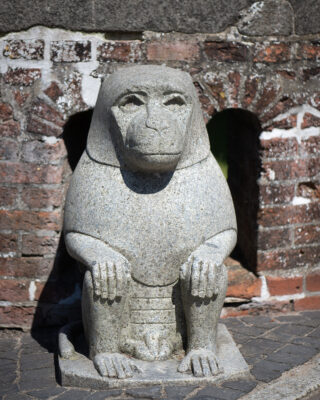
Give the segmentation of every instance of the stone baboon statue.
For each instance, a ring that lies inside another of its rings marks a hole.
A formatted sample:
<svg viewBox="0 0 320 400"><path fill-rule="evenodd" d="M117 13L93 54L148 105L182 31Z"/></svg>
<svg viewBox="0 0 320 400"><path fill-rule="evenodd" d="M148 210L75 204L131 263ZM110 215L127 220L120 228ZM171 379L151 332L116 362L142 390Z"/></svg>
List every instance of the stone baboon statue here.
<svg viewBox="0 0 320 400"><path fill-rule="evenodd" d="M227 273L223 263L236 244L236 223L233 205L227 184L210 150L208 138L196 92L189 73L162 66L135 66L120 69L103 81L94 112L86 148L72 177L65 206L65 238L68 251L79 262L85 273L82 296L83 325L91 359L101 376L125 378L135 375L135 359L148 360L164 360L180 349L185 348L185 355L178 368L181 373L190 370L196 376L211 376L219 373L219 361L216 354L217 325L226 293Z"/></svg>

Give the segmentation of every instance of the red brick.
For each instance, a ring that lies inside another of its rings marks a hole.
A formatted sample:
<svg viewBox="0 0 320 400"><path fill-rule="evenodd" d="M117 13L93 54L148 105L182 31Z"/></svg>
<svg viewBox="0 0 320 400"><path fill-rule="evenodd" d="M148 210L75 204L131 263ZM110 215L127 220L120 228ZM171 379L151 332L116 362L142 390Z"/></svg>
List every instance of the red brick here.
<svg viewBox="0 0 320 400"><path fill-rule="evenodd" d="M64 125L65 121L64 115L59 111L45 102L44 100L38 98L33 104L31 109L30 112L31 114L40 118L44 120L52 123L56 125L61 127Z"/></svg>
<svg viewBox="0 0 320 400"><path fill-rule="evenodd" d="M306 177L311 177L315 176L318 172L320 167L320 159L298 159L294 160L286 160L268 161L264 161L262 166L264 172L260 175L270 180L280 181Z"/></svg>
<svg viewBox="0 0 320 400"><path fill-rule="evenodd" d="M63 91L62 91L57 83L53 81L50 85L44 92L51 100L55 102L57 101L59 97L63 96Z"/></svg>
<svg viewBox="0 0 320 400"><path fill-rule="evenodd" d="M7 103L0 103L0 120L5 121L7 121L13 118L13 111L11 105Z"/></svg>
<svg viewBox="0 0 320 400"><path fill-rule="evenodd" d="M26 329L30 328L33 324L34 315L37 307L29 306L0 306L0 326L7 328L22 328Z"/></svg>
<svg viewBox="0 0 320 400"><path fill-rule="evenodd" d="M4 183L48 183L57 184L62 182L63 174L63 167L61 166L44 165L21 163L8 162L0 164L0 181Z"/></svg>
<svg viewBox="0 0 320 400"><path fill-rule="evenodd" d="M34 133L47 136L53 136L57 137L61 135L63 132L63 128L60 126L58 126L39 118L39 117L30 114L28 122L27 129L27 130L33 133Z"/></svg>
<svg viewBox="0 0 320 400"><path fill-rule="evenodd" d="M42 302L49 303L57 303L61 300L70 296L74 293L75 288L74 283L70 283L64 282L62 284L58 282L48 282L44 283L40 282L36 282L36 287L37 287L35 295L35 300Z"/></svg>
<svg viewBox="0 0 320 400"><path fill-rule="evenodd" d="M320 73L320 67L315 67L311 68L308 68L302 69L303 80L306 81L307 81L313 78L318 76Z"/></svg>
<svg viewBox="0 0 320 400"><path fill-rule="evenodd" d="M282 129L287 130L293 128L297 126L297 116L298 115L294 114L277 121L273 121L265 126L264 125L264 130L268 131L272 131L274 129Z"/></svg>
<svg viewBox="0 0 320 400"><path fill-rule="evenodd" d="M285 62L290 60L290 46L286 43L262 43L264 44L257 43L255 48L254 53L253 61L255 62L272 63Z"/></svg>
<svg viewBox="0 0 320 400"><path fill-rule="evenodd" d="M289 70L278 70L277 73L282 76L282 77L286 79L293 80L296 78L296 72Z"/></svg>
<svg viewBox="0 0 320 400"><path fill-rule="evenodd" d="M39 69L33 68L29 69L21 68L8 68L8 70L4 75L4 81L9 84L13 85L30 86L37 80L41 78L41 70Z"/></svg>
<svg viewBox="0 0 320 400"><path fill-rule="evenodd" d="M228 287L226 297L233 297L245 299L250 299L253 297L260 296L261 284L261 280L255 276L255 275L239 265L228 266Z"/></svg>
<svg viewBox="0 0 320 400"><path fill-rule="evenodd" d="M152 42L147 45L147 59L150 61L184 61L197 60L199 57L199 48L196 42L178 41L166 43L164 42Z"/></svg>
<svg viewBox="0 0 320 400"><path fill-rule="evenodd" d="M29 301L29 281L20 281L8 279L0 279L0 301L21 302L25 301Z"/></svg>
<svg viewBox="0 0 320 400"><path fill-rule="evenodd" d="M59 240L59 237L45 236L38 236L30 234L26 235L23 235L22 240L22 256L37 256L42 255L55 254L56 252Z"/></svg>
<svg viewBox="0 0 320 400"><path fill-rule="evenodd" d="M307 138L301 138L300 151L302 156L318 156L320 153L320 136L311 136Z"/></svg>
<svg viewBox="0 0 320 400"><path fill-rule="evenodd" d="M290 229L288 228L279 228L281 229L276 229L260 231L258 233L258 249L261 250L267 250L273 248L285 247L290 246L291 242L290 237Z"/></svg>
<svg viewBox="0 0 320 400"><path fill-rule="evenodd" d="M260 83L260 79L256 77L250 77L246 80L245 85L245 91L244 98L242 102L243 107L245 108L249 106L253 101L254 100L258 90Z"/></svg>
<svg viewBox="0 0 320 400"><path fill-rule="evenodd" d="M4 207L11 207L15 205L18 194L18 192L17 188L2 186L0 186L0 192L1 206Z"/></svg>
<svg viewBox="0 0 320 400"><path fill-rule="evenodd" d="M18 105L20 107L24 106L24 105L26 102L30 95L30 93L23 93L22 91L18 90L14 91L13 90L13 94L15 101Z"/></svg>
<svg viewBox="0 0 320 400"><path fill-rule="evenodd" d="M303 58L301 59L308 60L319 60L320 58L320 42L312 42L308 41L310 42L302 43L300 44L300 48L298 52L298 59Z"/></svg>
<svg viewBox="0 0 320 400"><path fill-rule="evenodd" d="M233 71L228 74L228 79L230 83L230 99L232 107L237 108L238 106L239 87L240 87L241 76L239 72L237 71Z"/></svg>
<svg viewBox="0 0 320 400"><path fill-rule="evenodd" d="M320 204L316 203L312 203L303 205L292 206L294 205L281 206L267 207L260 210L258 214L258 222L261 226L268 227L285 225L297 223L306 223L315 221L320 219Z"/></svg>
<svg viewBox="0 0 320 400"><path fill-rule="evenodd" d="M313 114L306 112L303 117L303 122L302 120L301 128L303 129L311 127L319 127L320 125L320 118L316 116Z"/></svg>
<svg viewBox="0 0 320 400"><path fill-rule="evenodd" d="M54 262L54 258L32 257L11 258L0 258L0 275L18 278L47 279L53 267Z"/></svg>
<svg viewBox="0 0 320 400"><path fill-rule="evenodd" d="M216 100L219 105L220 110L224 109L226 105L226 92L224 87L224 83L221 79L217 78L212 78L214 79L207 80L206 82L210 89L210 93L215 100Z"/></svg>
<svg viewBox="0 0 320 400"><path fill-rule="evenodd" d="M270 105L275 99L277 95L277 89L274 87L272 83L268 83L263 90L259 100L257 102L255 106L255 111L258 115L263 113L265 111L266 107Z"/></svg>
<svg viewBox="0 0 320 400"><path fill-rule="evenodd" d="M42 60L44 53L44 40L7 40L4 45L3 55L11 59L16 59L37 60Z"/></svg>
<svg viewBox="0 0 320 400"><path fill-rule="evenodd" d="M260 200L262 205L275 204L279 204L290 203L293 199L295 191L295 187L293 184L289 185L270 185L260 185L259 189L260 195Z"/></svg>
<svg viewBox="0 0 320 400"><path fill-rule="evenodd" d="M312 296L308 297L301 299L294 300L294 309L297 311L312 310L316 310L320 309L320 296Z"/></svg>
<svg viewBox="0 0 320 400"><path fill-rule="evenodd" d="M4 253L15 252L18 250L18 238L17 234L9 233L11 234L0 233L0 252Z"/></svg>
<svg viewBox="0 0 320 400"><path fill-rule="evenodd" d="M66 40L64 41L55 41L51 42L51 47L50 55L52 62L82 62L91 60L91 41L78 41Z"/></svg>
<svg viewBox="0 0 320 400"><path fill-rule="evenodd" d="M315 272L310 272L306 277L306 288L308 291L315 292L319 291L320 293L320 271L313 271Z"/></svg>
<svg viewBox="0 0 320 400"><path fill-rule="evenodd" d="M240 43L234 42L209 41L208 41L204 43L204 51L207 56L209 60L212 60L228 62L243 62L248 60L249 56L249 48L245 45Z"/></svg>
<svg viewBox="0 0 320 400"><path fill-rule="evenodd" d="M97 49L97 60L101 62L113 61L122 62L133 62L138 61L139 57L139 53L140 47L138 42L122 41L113 41L111 42L107 42L100 45Z"/></svg>
<svg viewBox="0 0 320 400"><path fill-rule="evenodd" d="M37 229L53 230L58 231L61 229L61 214L58 212L47 212L25 211L12 211L0 210L0 229L3 230L11 230L9 229L20 230L33 231Z"/></svg>
<svg viewBox="0 0 320 400"><path fill-rule="evenodd" d="M9 160L14 161L18 160L19 156L18 156L20 144L18 142L10 140L4 139L3 138L0 142L0 159L3 160Z"/></svg>
<svg viewBox="0 0 320 400"><path fill-rule="evenodd" d="M296 249L290 249L276 250L264 251L258 252L258 257L257 270L259 271L270 270L287 269L303 267L307 265L313 265L318 262L320 255L320 246L312 246Z"/></svg>
<svg viewBox="0 0 320 400"><path fill-rule="evenodd" d="M302 292L303 281L302 277L268 277L267 275L266 279L269 292L271 296L277 296L284 295L297 294Z"/></svg>
<svg viewBox="0 0 320 400"><path fill-rule="evenodd" d="M308 226L304 226L295 228L295 239L294 243L297 245L300 245L314 243L320 243L320 226L318 225L310 225Z"/></svg>
<svg viewBox="0 0 320 400"><path fill-rule="evenodd" d="M0 124L0 136L5 137L17 137L20 133L20 126L19 122L13 120L9 120Z"/></svg>
<svg viewBox="0 0 320 400"><path fill-rule="evenodd" d="M27 187L23 188L22 195L22 201L29 207L34 209L38 209L50 207L60 207L63 205L63 201L64 189L61 187L55 189L51 189L35 187Z"/></svg>
<svg viewBox="0 0 320 400"><path fill-rule="evenodd" d="M283 114L296 105L294 101L288 97L287 96L283 96L277 104L270 109L272 110L269 111L261 117L261 122L265 122L270 120L281 114Z"/></svg>
<svg viewBox="0 0 320 400"><path fill-rule="evenodd" d="M320 200L320 182L302 182L298 184L297 193L298 196L306 198L313 200Z"/></svg>
<svg viewBox="0 0 320 400"><path fill-rule="evenodd" d="M51 144L45 142L39 141L32 141L24 143L22 149L22 160L26 162L37 163L49 164L56 161L60 161L66 157L67 153L62 138L55 143Z"/></svg>
<svg viewBox="0 0 320 400"><path fill-rule="evenodd" d="M261 156L265 158L275 158L284 157L286 158L291 157L296 157L298 149L298 141L294 138L288 138L284 139L280 138L274 138L267 140L260 140L261 152Z"/></svg>

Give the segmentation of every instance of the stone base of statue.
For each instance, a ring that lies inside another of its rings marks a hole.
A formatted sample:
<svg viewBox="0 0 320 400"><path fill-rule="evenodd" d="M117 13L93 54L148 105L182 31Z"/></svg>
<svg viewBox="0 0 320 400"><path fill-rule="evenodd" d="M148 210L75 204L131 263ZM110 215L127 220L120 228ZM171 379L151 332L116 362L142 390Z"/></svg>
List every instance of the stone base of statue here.
<svg viewBox="0 0 320 400"><path fill-rule="evenodd" d="M59 355L59 365L61 376L61 382L63 386L68 386L90 388L99 390L113 388L124 388L149 386L162 384L169 385L176 385L213 384L232 379L249 376L249 368L236 345L225 325L219 323L218 328L218 356L223 372L211 377L196 377L189 373L181 373L177 371L178 366L184 354L176 354L174 358L164 361L155 361L151 362L138 360L135 360L136 365L141 369L141 373L137 373L131 378L124 379L108 378L99 375L94 366L92 361L85 355L86 351L79 346L76 342L72 343L59 343L60 347L60 354L65 353L65 348L69 345L71 349L76 349L69 358L64 358ZM83 335L78 335L78 342L85 342Z"/></svg>

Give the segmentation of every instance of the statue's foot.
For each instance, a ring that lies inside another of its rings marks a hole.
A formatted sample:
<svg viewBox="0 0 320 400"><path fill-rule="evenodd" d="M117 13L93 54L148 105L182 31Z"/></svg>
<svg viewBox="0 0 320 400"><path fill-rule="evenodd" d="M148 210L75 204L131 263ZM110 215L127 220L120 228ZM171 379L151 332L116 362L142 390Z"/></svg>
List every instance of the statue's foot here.
<svg viewBox="0 0 320 400"><path fill-rule="evenodd" d="M129 378L133 376L134 372L140 372L140 370L131 359L124 355L119 353L99 353L94 357L93 362L97 370L101 376L120 379Z"/></svg>
<svg viewBox="0 0 320 400"><path fill-rule="evenodd" d="M208 377L216 375L222 372L222 368L219 367L219 362L217 357L215 353L211 351L204 349L200 349L196 350L191 350L184 358L180 364L178 368L178 372L186 372L191 370L194 376L199 377L204 377L202 376Z"/></svg>

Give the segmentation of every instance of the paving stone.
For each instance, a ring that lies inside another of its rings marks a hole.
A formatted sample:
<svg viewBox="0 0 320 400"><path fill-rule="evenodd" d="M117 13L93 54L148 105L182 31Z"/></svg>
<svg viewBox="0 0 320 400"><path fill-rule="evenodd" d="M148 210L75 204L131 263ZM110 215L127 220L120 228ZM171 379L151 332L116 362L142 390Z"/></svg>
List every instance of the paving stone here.
<svg viewBox="0 0 320 400"><path fill-rule="evenodd" d="M5 399L8 400L30 400L30 397L24 394L18 393L16 394L8 394Z"/></svg>
<svg viewBox="0 0 320 400"><path fill-rule="evenodd" d="M266 330L271 329L279 324L277 322L275 319L271 319L270 317L262 316L251 317L247 316L249 317L242 317L241 320L247 324L257 326L255 327L263 328Z"/></svg>
<svg viewBox="0 0 320 400"><path fill-rule="evenodd" d="M22 371L20 379L19 384L21 390L32 390L38 387L41 388L56 387L55 373L54 369L48 368L41 369Z"/></svg>
<svg viewBox="0 0 320 400"><path fill-rule="evenodd" d="M215 400L213 399L230 400L235 400L241 397L244 393L240 391L231 389L232 388L222 388L216 387L208 386L196 393L195 396L191 396L190 399L196 399L203 400L208 399Z"/></svg>
<svg viewBox="0 0 320 400"><path fill-rule="evenodd" d="M233 338L237 344L241 344L245 343L252 338L245 335L241 334L233 331L234 332L230 332Z"/></svg>
<svg viewBox="0 0 320 400"><path fill-rule="evenodd" d="M243 355L246 356L262 355L266 355L272 352L281 347L281 344L277 342L263 338L259 338L257 339L251 340L241 346L240 350Z"/></svg>
<svg viewBox="0 0 320 400"><path fill-rule="evenodd" d="M15 348L17 344L17 341L13 339L5 339L1 338L0 341L0 350L1 354L3 352L14 351Z"/></svg>
<svg viewBox="0 0 320 400"><path fill-rule="evenodd" d="M272 380L277 378L285 371L289 369L290 369L290 365L289 365L282 363L278 363L271 361L267 360L263 360L254 365L254 366L251 371L252 375L254 375L257 380L259 381L266 382L266 383L272 381Z"/></svg>
<svg viewBox="0 0 320 400"><path fill-rule="evenodd" d="M311 332L310 332L308 336L311 337L320 338L320 327L316 329Z"/></svg>
<svg viewBox="0 0 320 400"><path fill-rule="evenodd" d="M62 400L79 400L88 399L90 395L90 392L88 391L75 389L71 389L67 391L56 397L55 396L55 400L57 399Z"/></svg>
<svg viewBox="0 0 320 400"><path fill-rule="evenodd" d="M17 384L9 384L9 382L5 382L5 384L1 384L0 387L0 398L4 397L4 395L11 395L19 392L19 388Z"/></svg>
<svg viewBox="0 0 320 400"><path fill-rule="evenodd" d="M265 333L265 329L254 326L248 326L243 324L242 326L240 325L235 327L231 327L230 329L232 333L240 334L249 337L247 338L253 337L257 337Z"/></svg>
<svg viewBox="0 0 320 400"><path fill-rule="evenodd" d="M317 350L313 348L302 346L297 345L289 344L276 352L268 355L267 360L274 361L279 363L283 363L287 364L291 366L296 366L302 364L307 361L316 354L317 354Z"/></svg>
<svg viewBox="0 0 320 400"><path fill-rule="evenodd" d="M52 396L55 396L62 393L66 391L66 389L61 387L60 387L56 386L58 387L46 388L47 389L34 390L27 392L27 394L37 399L45 399L45 400Z"/></svg>
<svg viewBox="0 0 320 400"><path fill-rule="evenodd" d="M17 351L9 350L8 351L4 351L0 353L0 360L12 360L16 361L18 358L18 353Z"/></svg>
<svg viewBox="0 0 320 400"><path fill-rule="evenodd" d="M254 389L256 386L258 382L253 380L242 380L244 379L241 380L225 382L222 386L225 387L227 387L232 389L247 393Z"/></svg>
<svg viewBox="0 0 320 400"><path fill-rule="evenodd" d="M162 397L161 392L161 387L159 386L153 386L155 387L145 388L138 388L128 389L126 390L126 394L135 398L154 399L158 399Z"/></svg>
<svg viewBox="0 0 320 400"><path fill-rule="evenodd" d="M313 330L313 328L309 326L304 326L289 324L282 324L280 326L265 334L264 337L265 338L285 343L289 343L294 337L299 336L303 336L309 333Z"/></svg>
<svg viewBox="0 0 320 400"><path fill-rule="evenodd" d="M308 318L315 319L316 319L320 320L320 311L307 311L302 314Z"/></svg>
<svg viewBox="0 0 320 400"><path fill-rule="evenodd" d="M287 315L289 316L281 316L277 317L277 321L278 320L281 322L291 322L296 325L298 325L316 327L320 325L320 320L316 319L312 319L306 318L302 316L293 316Z"/></svg>
<svg viewBox="0 0 320 400"><path fill-rule="evenodd" d="M301 345L305 346L309 346L316 349L316 350L320 351L320 342L318 338L307 336L302 337L294 338L292 341L293 344Z"/></svg>
<svg viewBox="0 0 320 400"><path fill-rule="evenodd" d="M90 397L87 398L90 400L103 400L108 399L113 397L117 397L121 395L122 391L123 390L113 389L115 390L99 391L92 393Z"/></svg>
<svg viewBox="0 0 320 400"><path fill-rule="evenodd" d="M168 398L169 399L181 400L183 399L198 387L196 386L180 386L182 387L176 386L173 386L169 387L164 388Z"/></svg>
<svg viewBox="0 0 320 400"><path fill-rule="evenodd" d="M54 367L54 362L53 355L49 353L37 353L35 354L22 354L21 357L20 364L21 370L39 369L46 368Z"/></svg>

